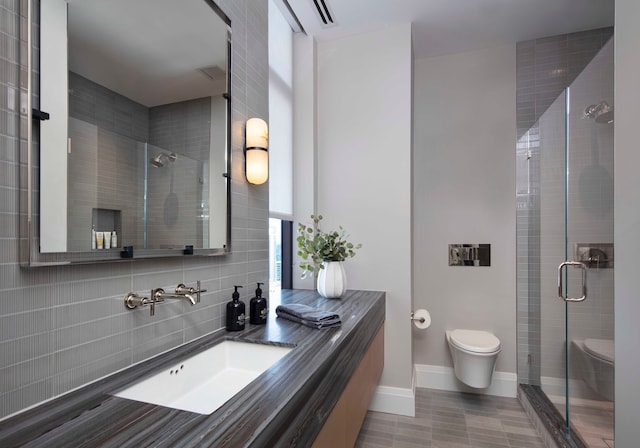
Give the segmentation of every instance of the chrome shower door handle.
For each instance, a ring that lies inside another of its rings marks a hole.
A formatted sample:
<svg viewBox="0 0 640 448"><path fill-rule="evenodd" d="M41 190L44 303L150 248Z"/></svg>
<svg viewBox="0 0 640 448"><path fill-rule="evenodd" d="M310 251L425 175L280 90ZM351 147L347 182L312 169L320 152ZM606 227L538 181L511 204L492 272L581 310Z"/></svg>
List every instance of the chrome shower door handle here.
<svg viewBox="0 0 640 448"><path fill-rule="evenodd" d="M585 300L587 296L587 288L586 284L587 276L587 267L584 263L575 261L567 261L560 264L558 268L558 294L559 298L566 302L581 302ZM564 266L569 266L578 267L582 269L582 297L578 298L573 298L566 296L563 291L563 286L562 275Z"/></svg>

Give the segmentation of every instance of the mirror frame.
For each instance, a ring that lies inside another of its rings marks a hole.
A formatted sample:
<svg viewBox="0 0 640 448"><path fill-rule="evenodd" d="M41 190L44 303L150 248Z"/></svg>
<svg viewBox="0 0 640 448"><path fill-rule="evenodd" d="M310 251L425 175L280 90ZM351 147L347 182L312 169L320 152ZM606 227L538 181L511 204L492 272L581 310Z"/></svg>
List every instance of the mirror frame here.
<svg viewBox="0 0 640 448"><path fill-rule="evenodd" d="M22 267L33 267L123 261L156 258L194 256L217 256L231 253L231 169L232 165L231 130L231 85L232 75L231 20L213 0L204 0L227 26L227 91L224 95L226 99L227 122L226 129L227 133L225 153L226 165L225 169L227 210L226 211L226 245L222 248L204 249L190 248L186 245L184 249L132 249L131 253L125 248L121 251L105 251L40 253L40 222L39 218L40 194L39 190L40 120L34 113L39 111L34 104L34 97L40 98L40 73L34 73L34 28L33 24L35 3L40 4L39 0L27 0L27 70L21 72L21 85L27 85L26 100L26 114L21 114L20 139L24 143L23 135L25 128L23 119L26 115L26 149L20 152L21 177L20 200L20 262ZM38 83L35 90L34 82ZM38 28L38 42L40 37Z"/></svg>

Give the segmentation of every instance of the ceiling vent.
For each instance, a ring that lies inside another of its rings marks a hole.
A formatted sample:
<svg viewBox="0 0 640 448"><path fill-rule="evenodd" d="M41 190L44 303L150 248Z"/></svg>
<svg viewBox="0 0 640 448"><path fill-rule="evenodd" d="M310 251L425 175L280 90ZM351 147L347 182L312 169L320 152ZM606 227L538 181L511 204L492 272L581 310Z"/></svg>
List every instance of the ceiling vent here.
<svg viewBox="0 0 640 448"><path fill-rule="evenodd" d="M332 27L337 25L334 15L329 6L325 0L312 0L319 19L321 23L323 28L327 28Z"/></svg>
<svg viewBox="0 0 640 448"><path fill-rule="evenodd" d="M215 81L215 80L224 79L226 76L226 72L218 66L208 66L210 67L205 67L197 69L208 78Z"/></svg>

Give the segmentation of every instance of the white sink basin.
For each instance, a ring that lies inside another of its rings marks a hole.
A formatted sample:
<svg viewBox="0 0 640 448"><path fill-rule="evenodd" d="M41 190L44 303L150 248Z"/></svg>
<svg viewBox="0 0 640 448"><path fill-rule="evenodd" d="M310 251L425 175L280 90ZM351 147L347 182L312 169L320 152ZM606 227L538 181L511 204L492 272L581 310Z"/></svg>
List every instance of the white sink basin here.
<svg viewBox="0 0 640 448"><path fill-rule="evenodd" d="M290 351L291 347L281 347L262 344L231 341L224 341L167 369L118 392L114 396L204 414L211 414Z"/></svg>

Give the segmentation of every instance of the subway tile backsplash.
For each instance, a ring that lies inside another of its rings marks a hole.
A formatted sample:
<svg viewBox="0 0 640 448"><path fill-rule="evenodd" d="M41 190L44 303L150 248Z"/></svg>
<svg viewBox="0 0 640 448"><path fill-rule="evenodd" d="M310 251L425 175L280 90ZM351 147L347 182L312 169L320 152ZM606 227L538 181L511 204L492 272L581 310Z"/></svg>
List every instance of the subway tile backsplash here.
<svg viewBox="0 0 640 448"><path fill-rule="evenodd" d="M243 285L243 298L248 298L254 281L266 281L268 274L268 186L248 186L244 179L242 150L244 122L250 116L268 117L267 0L220 0L219 4L232 20L233 67L232 104L232 254L220 257L196 258L175 258L25 269L19 266L19 191L21 183L20 148L26 146L26 134L19 135L20 126L26 130L26 119L18 114L20 71L25 69L26 31L24 18L20 19L20 5L26 6L25 0L7 0L0 3L0 113L0 361L0 418L75 388L223 327L224 305L230 298L234 283ZM156 316L150 317L148 308L129 311L123 305L124 294L131 291L147 295L153 287L173 288L178 283L194 284L197 279L207 291L198 305L167 301L156 307ZM135 135L144 118L122 120L122 113L109 117L114 127L130 126L129 131ZM140 117L123 110L124 115Z"/></svg>

